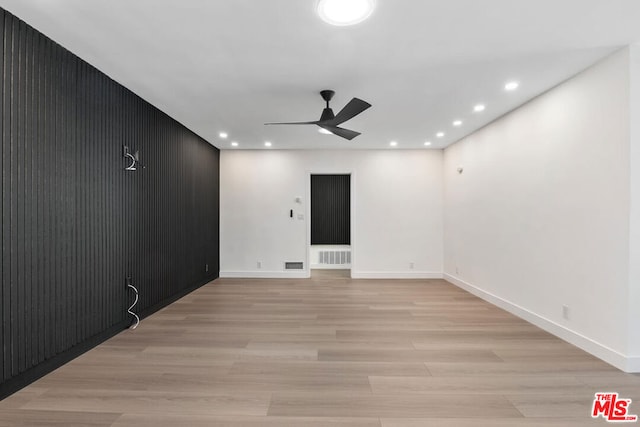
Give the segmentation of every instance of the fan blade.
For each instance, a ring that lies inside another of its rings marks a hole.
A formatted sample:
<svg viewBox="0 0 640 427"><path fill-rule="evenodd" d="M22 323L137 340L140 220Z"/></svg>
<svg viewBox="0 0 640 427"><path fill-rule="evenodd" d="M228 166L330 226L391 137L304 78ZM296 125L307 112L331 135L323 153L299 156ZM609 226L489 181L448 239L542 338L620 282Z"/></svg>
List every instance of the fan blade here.
<svg viewBox="0 0 640 427"><path fill-rule="evenodd" d="M358 98L353 98L333 119L326 121L327 124L336 126L352 118L361 113L370 107L372 105Z"/></svg>
<svg viewBox="0 0 640 427"><path fill-rule="evenodd" d="M357 136L361 134L361 133L355 131L342 128L335 126L324 124L318 124L318 126L327 130L336 135L346 139L351 140Z"/></svg>
<svg viewBox="0 0 640 427"><path fill-rule="evenodd" d="M316 121L309 121L305 122L278 122L266 123L263 125L306 125L317 124L320 122Z"/></svg>

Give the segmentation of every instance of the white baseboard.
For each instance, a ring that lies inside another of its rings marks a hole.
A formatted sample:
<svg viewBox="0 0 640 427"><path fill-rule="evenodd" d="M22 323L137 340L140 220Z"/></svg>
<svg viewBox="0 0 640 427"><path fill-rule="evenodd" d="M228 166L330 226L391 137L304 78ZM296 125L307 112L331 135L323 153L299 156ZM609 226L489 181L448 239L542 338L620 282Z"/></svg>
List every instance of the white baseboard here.
<svg viewBox="0 0 640 427"><path fill-rule="evenodd" d="M297 270L295 271L220 271L219 277L222 278L282 278L299 279L310 278L310 271L306 270Z"/></svg>
<svg viewBox="0 0 640 427"><path fill-rule="evenodd" d="M351 277L355 279L442 279L444 275L440 272L409 271L399 271L395 272L385 271L358 271L352 270Z"/></svg>
<svg viewBox="0 0 640 427"><path fill-rule="evenodd" d="M625 372L640 372L640 357L628 357L604 345L554 322L524 308L483 290L456 277L445 273L443 278L453 284L477 296L482 299L511 313L572 344Z"/></svg>
<svg viewBox="0 0 640 427"><path fill-rule="evenodd" d="M442 279L444 275L440 272L423 272L419 271L409 272L362 271L357 271L351 270L351 277L355 279ZM219 277L222 278L310 278L310 271L302 270L296 271L220 271Z"/></svg>

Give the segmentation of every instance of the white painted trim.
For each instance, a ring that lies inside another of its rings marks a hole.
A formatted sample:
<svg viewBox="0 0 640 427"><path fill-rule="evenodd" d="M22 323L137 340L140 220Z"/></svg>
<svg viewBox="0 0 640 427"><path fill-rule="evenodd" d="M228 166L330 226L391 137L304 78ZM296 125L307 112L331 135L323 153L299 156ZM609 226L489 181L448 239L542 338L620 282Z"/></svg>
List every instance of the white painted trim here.
<svg viewBox="0 0 640 427"><path fill-rule="evenodd" d="M307 270L298 270L294 271L220 271L219 278L279 278L302 279L310 278L310 272Z"/></svg>
<svg viewBox="0 0 640 427"><path fill-rule="evenodd" d="M511 313L572 344L625 372L640 372L640 357L628 357L604 345L541 316L518 305L485 291L450 274L444 273L444 279L452 284L461 288L486 301Z"/></svg>
<svg viewBox="0 0 640 427"><path fill-rule="evenodd" d="M355 279L442 279L444 275L440 272L408 271L354 271L352 268L351 277Z"/></svg>

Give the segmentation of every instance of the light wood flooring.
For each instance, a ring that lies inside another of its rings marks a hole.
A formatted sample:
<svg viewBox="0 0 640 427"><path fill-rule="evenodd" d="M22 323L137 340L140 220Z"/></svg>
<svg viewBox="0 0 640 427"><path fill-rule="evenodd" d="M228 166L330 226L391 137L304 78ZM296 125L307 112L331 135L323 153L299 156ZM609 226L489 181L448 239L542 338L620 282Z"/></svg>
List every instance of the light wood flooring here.
<svg viewBox="0 0 640 427"><path fill-rule="evenodd" d="M244 279L218 279L144 320L136 330L127 330L0 403L0 426L202 426L457 427L578 426L606 424L603 420L589 417L594 393L613 390L632 400L631 413L640 414L640 376L624 373L533 326L441 280L354 280L329 272L315 272L310 280Z"/></svg>

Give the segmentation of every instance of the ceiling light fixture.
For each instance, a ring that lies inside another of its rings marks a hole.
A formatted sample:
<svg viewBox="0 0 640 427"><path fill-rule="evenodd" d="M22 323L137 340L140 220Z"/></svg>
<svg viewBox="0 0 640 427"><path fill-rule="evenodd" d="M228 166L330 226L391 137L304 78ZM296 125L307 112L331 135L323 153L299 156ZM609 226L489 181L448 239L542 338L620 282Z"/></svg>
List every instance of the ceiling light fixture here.
<svg viewBox="0 0 640 427"><path fill-rule="evenodd" d="M431 146L432 143L430 141L426 141L425 143L424 141L424 146Z"/></svg>
<svg viewBox="0 0 640 427"><path fill-rule="evenodd" d="M229 136L228 135L226 132L220 132L219 135L220 138L225 139Z"/></svg>
<svg viewBox="0 0 640 427"><path fill-rule="evenodd" d="M474 112L481 112L485 110L485 105L481 104L478 104L473 107Z"/></svg>
<svg viewBox="0 0 640 427"><path fill-rule="evenodd" d="M439 132L435 135L439 138L441 138L445 136L445 133L443 132Z"/></svg>
<svg viewBox="0 0 640 427"><path fill-rule="evenodd" d="M271 147L272 145L272 143L268 141L267 141L263 144L267 147Z"/></svg>
<svg viewBox="0 0 640 427"><path fill-rule="evenodd" d="M347 26L357 24L367 19L373 12L375 5L375 0L318 0L316 9L317 13L321 19L329 24L337 26Z"/></svg>
<svg viewBox="0 0 640 427"><path fill-rule="evenodd" d="M452 124L454 125L452 126L458 127L462 125L462 121L460 120L455 120Z"/></svg>
<svg viewBox="0 0 640 427"><path fill-rule="evenodd" d="M236 147L239 145L237 142L233 141L232 143L231 141L231 146Z"/></svg>
<svg viewBox="0 0 640 427"><path fill-rule="evenodd" d="M507 82L509 83L505 84L505 90L510 91L512 91L518 88L519 87L519 83L515 81L511 81L513 82Z"/></svg>
<svg viewBox="0 0 640 427"><path fill-rule="evenodd" d="M395 147L397 146L397 142L395 141L391 141L389 144L390 146Z"/></svg>

